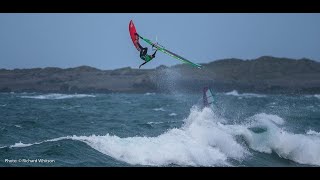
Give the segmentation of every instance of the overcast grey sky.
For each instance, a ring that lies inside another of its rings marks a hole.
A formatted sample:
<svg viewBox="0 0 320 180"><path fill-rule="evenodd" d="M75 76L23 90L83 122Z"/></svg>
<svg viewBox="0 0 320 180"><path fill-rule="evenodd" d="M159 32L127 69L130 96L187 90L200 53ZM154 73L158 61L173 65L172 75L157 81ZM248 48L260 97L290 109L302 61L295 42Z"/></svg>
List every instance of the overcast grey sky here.
<svg viewBox="0 0 320 180"><path fill-rule="evenodd" d="M233 14L186 14L182 13L174 14L118 13L114 14L0 14L0 68L11 69L15 68L56 67L65 68L86 65L102 69L112 69L130 66L136 69L142 62L138 52L134 47L130 38L128 30L129 20L133 20L139 34L152 40L157 36L158 42L170 50L196 63L204 63L223 58L234 58L251 59L266 55L279 57L298 58L304 57L319 61L320 57L320 14ZM158 51L156 59L147 64L142 68L153 68L162 64L168 66L180 63L180 62ZM145 43L140 43L145 47Z"/></svg>

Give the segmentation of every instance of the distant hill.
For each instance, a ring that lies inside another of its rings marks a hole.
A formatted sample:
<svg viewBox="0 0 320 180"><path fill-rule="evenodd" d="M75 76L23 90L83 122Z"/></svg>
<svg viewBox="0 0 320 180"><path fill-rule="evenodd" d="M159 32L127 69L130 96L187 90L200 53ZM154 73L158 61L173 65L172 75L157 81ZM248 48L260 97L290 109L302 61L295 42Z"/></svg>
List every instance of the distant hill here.
<svg viewBox="0 0 320 180"><path fill-rule="evenodd" d="M231 59L216 60L207 64L202 64L205 68L199 69L183 64L177 65L172 67L160 66L154 69L133 69L128 67L112 70L102 70L87 66L63 69L54 67L25 69L16 69L12 70L0 69L0 92L49 92L72 93L88 93L93 92L97 93L122 92L134 93L155 92L168 92L177 91L200 92L204 86L210 86L216 91L223 92L235 90L242 92L265 93L320 93L320 63L309 59L301 59L297 60L293 59L264 56L259 58L251 60Z"/></svg>

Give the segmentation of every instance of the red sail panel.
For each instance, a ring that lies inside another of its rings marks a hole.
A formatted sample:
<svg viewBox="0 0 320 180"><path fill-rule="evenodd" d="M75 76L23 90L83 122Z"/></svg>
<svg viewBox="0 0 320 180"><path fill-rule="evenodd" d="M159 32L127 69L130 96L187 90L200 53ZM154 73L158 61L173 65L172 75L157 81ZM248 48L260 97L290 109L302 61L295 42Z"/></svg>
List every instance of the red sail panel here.
<svg viewBox="0 0 320 180"><path fill-rule="evenodd" d="M140 49L138 45L139 41L139 37L134 34L137 33L135 26L132 20L131 20L129 24L129 30L132 41L137 50L140 51Z"/></svg>

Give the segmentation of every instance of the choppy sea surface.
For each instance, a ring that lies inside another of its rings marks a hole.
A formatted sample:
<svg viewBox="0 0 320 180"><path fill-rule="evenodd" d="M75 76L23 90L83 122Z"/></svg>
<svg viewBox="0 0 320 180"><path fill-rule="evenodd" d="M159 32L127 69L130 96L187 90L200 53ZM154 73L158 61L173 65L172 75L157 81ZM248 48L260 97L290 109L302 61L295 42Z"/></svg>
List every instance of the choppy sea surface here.
<svg viewBox="0 0 320 180"><path fill-rule="evenodd" d="M46 166L50 167L81 166L95 167L100 166L197 166L247 166L254 167L259 166L268 167L291 166L320 166L320 95L272 95L233 92L215 94L215 105L211 108L202 108L202 94L184 94L180 93L168 94L147 93L142 94L64 94L18 93L0 93L0 167L15 166Z"/></svg>

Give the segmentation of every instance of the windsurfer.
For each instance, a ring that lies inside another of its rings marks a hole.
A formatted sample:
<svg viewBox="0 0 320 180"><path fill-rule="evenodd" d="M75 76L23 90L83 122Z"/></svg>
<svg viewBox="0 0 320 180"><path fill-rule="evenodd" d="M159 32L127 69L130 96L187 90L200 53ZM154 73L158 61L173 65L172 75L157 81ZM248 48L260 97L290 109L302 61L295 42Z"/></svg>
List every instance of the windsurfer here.
<svg viewBox="0 0 320 180"><path fill-rule="evenodd" d="M148 55L147 53L148 49L147 47L143 48L140 44L138 40L139 36L140 37L136 32L135 36L136 34L136 41L138 46L140 50L140 58L145 61L145 62L140 65L139 68L140 70L141 66L142 66L153 59L153 57L154 59L157 51L157 49L152 55Z"/></svg>

